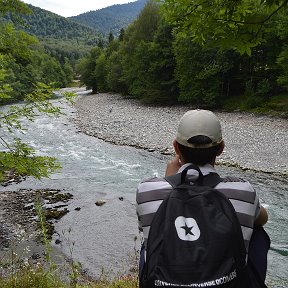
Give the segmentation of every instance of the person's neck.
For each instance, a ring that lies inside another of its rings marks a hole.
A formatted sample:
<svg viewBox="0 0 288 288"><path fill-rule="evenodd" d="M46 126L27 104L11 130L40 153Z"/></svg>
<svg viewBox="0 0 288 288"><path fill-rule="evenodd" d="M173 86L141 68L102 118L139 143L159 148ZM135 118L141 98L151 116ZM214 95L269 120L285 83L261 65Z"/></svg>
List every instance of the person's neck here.
<svg viewBox="0 0 288 288"><path fill-rule="evenodd" d="M215 159L214 161L210 163L206 163L202 165L195 164L193 162L185 162L187 161L182 162L183 164L184 165L190 163L191 163L197 166L201 166L210 165L213 167L215 166L215 161L216 163Z"/></svg>

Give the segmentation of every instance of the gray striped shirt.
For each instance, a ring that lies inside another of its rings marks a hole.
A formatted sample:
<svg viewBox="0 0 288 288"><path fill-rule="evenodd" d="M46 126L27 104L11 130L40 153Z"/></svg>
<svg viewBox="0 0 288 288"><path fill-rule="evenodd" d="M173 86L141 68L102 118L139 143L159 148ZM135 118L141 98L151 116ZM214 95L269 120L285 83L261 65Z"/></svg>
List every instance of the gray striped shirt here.
<svg viewBox="0 0 288 288"><path fill-rule="evenodd" d="M244 240L245 241L246 251L248 251L249 243L253 230L254 221L258 217L260 210L259 198L255 191L249 182L235 177L225 177L215 188L226 196L231 202L236 212L240 222ZM146 246L150 227L155 213L165 197L171 192L172 188L170 184L163 178L152 178L142 181L139 185L137 190L136 199L137 204L136 208L139 224L139 228L143 233L145 246ZM200 169L204 176L212 172L216 173L216 172L213 166L207 164ZM191 182L196 181L198 177L198 171L191 169L189 169L187 174ZM185 164L179 169L178 173L179 173L190 164Z"/></svg>

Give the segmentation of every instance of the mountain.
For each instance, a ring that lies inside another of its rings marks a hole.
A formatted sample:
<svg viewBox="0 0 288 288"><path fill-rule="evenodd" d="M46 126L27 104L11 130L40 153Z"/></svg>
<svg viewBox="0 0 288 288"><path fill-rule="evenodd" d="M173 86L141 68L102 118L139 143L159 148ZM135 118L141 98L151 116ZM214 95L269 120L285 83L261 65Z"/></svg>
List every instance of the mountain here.
<svg viewBox="0 0 288 288"><path fill-rule="evenodd" d="M96 29L101 32L105 35L108 35L111 31L114 35L118 35L121 29L127 27L130 23L134 21L138 15L145 5L148 0L138 0L138 1L127 3L129 4L121 4L114 5L101 9L84 13L77 16L70 17L68 18L77 22Z"/></svg>
<svg viewBox="0 0 288 288"><path fill-rule="evenodd" d="M62 61L66 57L73 61L81 57L93 47L100 43L104 43L104 36L94 28L88 27L80 23L78 23L72 20L58 15L49 11L30 5L28 5L32 13L28 15L17 15L17 16L9 14L5 15L6 21L12 21L17 28L22 30L37 37L49 53Z"/></svg>
<svg viewBox="0 0 288 288"><path fill-rule="evenodd" d="M118 35L120 30L133 22L145 5L148 0L139 0L128 4L116 5L94 11L92 11L75 16L66 18L51 12L29 4L31 14L27 15L17 15L9 14L5 15L5 21L12 21L17 28L22 30L37 37L45 48L48 53L55 57L63 63L65 58L69 59L72 65L87 52L97 45L103 45L108 39L107 35L111 32L115 35Z"/></svg>
<svg viewBox="0 0 288 288"><path fill-rule="evenodd" d="M50 37L58 39L70 39L77 38L89 44L88 38L100 38L101 34L97 29L89 27L66 18L46 10L30 5L28 5L32 12L30 15L22 16L24 20L25 24L25 31L38 37Z"/></svg>

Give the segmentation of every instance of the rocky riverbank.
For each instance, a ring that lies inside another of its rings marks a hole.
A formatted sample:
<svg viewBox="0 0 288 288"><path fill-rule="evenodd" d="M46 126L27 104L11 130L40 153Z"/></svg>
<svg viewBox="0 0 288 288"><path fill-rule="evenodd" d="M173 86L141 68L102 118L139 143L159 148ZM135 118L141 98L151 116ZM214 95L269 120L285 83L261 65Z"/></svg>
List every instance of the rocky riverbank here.
<svg viewBox="0 0 288 288"><path fill-rule="evenodd" d="M27 189L21 189L17 191L5 191L0 193L0 275L4 275L9 272L12 263L20 266L25 263L36 264L45 261L47 249L43 241L44 231L45 228L45 237L46 241L51 240L52 236L55 232L53 223L69 212L67 202L72 198L71 194L63 192L57 189L41 189L37 190ZM50 254L56 262L64 262L64 257L58 249L50 250ZM43 221L41 226L40 217ZM38 214L37 210L41 211Z"/></svg>
<svg viewBox="0 0 288 288"><path fill-rule="evenodd" d="M173 154L172 143L178 122L183 113L194 107L190 106L162 107L146 106L133 99L125 99L119 95L103 93L94 95L84 95L80 96L76 103L77 115L76 121L80 131L92 136L120 145L124 145L133 146L151 151L158 151L164 154ZM223 136L225 140L226 147L224 152L218 160L220 164L235 166L240 168L273 173L284 175L288 175L288 123L287 119L275 118L264 116L256 116L252 114L244 113L238 113L216 112L223 126Z"/></svg>

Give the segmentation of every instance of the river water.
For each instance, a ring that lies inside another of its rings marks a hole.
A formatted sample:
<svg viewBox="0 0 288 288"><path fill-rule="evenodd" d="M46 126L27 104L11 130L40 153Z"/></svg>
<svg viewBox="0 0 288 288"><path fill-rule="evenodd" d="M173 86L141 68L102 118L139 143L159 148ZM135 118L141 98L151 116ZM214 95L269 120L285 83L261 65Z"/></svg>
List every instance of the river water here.
<svg viewBox="0 0 288 288"><path fill-rule="evenodd" d="M98 276L102 273L122 273L134 265L140 241L137 229L137 220L135 212L135 189L141 179L156 175L163 175L168 157L155 152L151 153L130 147L115 146L93 137L80 133L71 120L75 115L72 107L64 107L66 114L56 119L44 116L39 116L34 123L27 123L28 131L20 137L34 147L39 155L48 155L57 157L61 162L63 170L54 174L48 179L37 180L30 178L19 184L0 189L3 190L16 190L24 188L36 189L47 188L61 189L74 195L73 199L69 205L70 212L61 219L55 226L57 233L54 237L62 240L61 244L57 245L64 253L81 262L83 266L91 275ZM287 225L288 211L288 181L284 177L274 176L268 174L237 170L233 168L218 167L222 175L229 174L240 176L250 180L259 193L261 201L266 205L270 217L266 227L272 242L269 258L267 281L270 287L288 287L288 229ZM102 206L95 205L96 200L107 200L106 204ZM82 209L76 212L77 207Z"/></svg>

